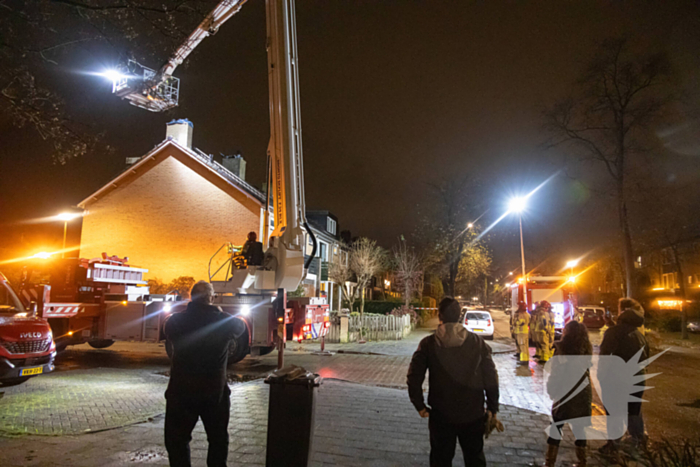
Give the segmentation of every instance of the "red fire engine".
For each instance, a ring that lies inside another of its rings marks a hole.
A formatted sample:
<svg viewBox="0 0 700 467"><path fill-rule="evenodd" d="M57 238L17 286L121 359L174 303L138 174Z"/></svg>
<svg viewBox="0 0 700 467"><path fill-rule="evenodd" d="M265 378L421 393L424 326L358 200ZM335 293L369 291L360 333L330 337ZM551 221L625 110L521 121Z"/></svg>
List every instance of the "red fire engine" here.
<svg viewBox="0 0 700 467"><path fill-rule="evenodd" d="M19 299L4 275L0 272L0 386L16 385L24 382L31 377L53 371L53 362L56 352L51 330L47 321L37 316L33 308L26 308Z"/></svg>
<svg viewBox="0 0 700 467"><path fill-rule="evenodd" d="M39 315L50 322L59 351L70 345L86 343L95 348L107 348L117 341L159 342L165 339L163 328L165 322L172 313L184 311L188 302L173 293L161 295L150 294L142 275L149 270L128 265L128 259L103 253L101 259L74 259L33 260L24 267L20 290L24 303L36 302ZM224 295L217 297L217 306L245 322L248 332L231 343L229 361L234 364L248 354L265 355L274 349L279 326L274 313L260 313L252 309L260 304L260 295L245 295L245 303L239 298L234 302L231 296ZM328 306L322 298L289 298L283 311L286 338L298 341L326 336L330 325ZM266 307L274 304L268 299Z"/></svg>
<svg viewBox="0 0 700 467"><path fill-rule="evenodd" d="M577 295L575 285L569 277L559 276L528 276L526 280L519 278L512 286L511 314L515 312L520 301L525 301L530 312L534 310L537 302L545 300L551 303L553 312L555 316L555 335L559 337L565 325L574 318L577 305Z"/></svg>

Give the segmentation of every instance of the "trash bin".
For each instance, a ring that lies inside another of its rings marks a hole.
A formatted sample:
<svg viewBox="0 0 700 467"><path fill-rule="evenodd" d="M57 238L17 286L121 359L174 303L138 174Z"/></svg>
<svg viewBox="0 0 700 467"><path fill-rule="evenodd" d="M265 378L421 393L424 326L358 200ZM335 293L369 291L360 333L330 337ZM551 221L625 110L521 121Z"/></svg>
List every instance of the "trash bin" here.
<svg viewBox="0 0 700 467"><path fill-rule="evenodd" d="M266 378L265 383L270 385L270 391L268 417L266 464L269 467L287 466L292 467L307 467L311 451L314 427L315 400L314 396L315 388L320 386L322 378L299 367L292 366L275 372Z"/></svg>

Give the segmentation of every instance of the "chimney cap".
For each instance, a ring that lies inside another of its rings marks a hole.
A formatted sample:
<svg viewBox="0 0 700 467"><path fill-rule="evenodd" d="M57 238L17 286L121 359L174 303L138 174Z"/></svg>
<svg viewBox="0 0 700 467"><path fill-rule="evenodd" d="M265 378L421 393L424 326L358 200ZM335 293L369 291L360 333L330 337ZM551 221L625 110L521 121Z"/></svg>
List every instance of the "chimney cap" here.
<svg viewBox="0 0 700 467"><path fill-rule="evenodd" d="M186 124L191 127L193 128L193 123L187 119L186 118L184 119L175 119L165 124L167 125L182 124Z"/></svg>

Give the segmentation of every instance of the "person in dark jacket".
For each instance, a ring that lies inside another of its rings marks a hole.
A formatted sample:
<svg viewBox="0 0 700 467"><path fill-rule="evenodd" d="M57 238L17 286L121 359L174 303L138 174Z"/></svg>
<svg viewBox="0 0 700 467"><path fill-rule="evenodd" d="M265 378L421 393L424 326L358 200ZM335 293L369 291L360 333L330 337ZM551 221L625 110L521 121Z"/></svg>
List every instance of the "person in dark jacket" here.
<svg viewBox="0 0 700 467"><path fill-rule="evenodd" d="M410 400L423 418L429 418L430 441L431 445L430 466L451 466L458 438L463 453L466 466L486 466L483 450L486 415L484 402L494 419L499 407L498 375L491 354L490 348L481 337L468 331L460 322L461 310L459 304L455 299L449 297L442 300L439 306L440 324L434 334L423 339L413 356L408 372L407 381ZM428 401L429 407L425 404L422 387L427 369L429 372L429 390Z"/></svg>
<svg viewBox="0 0 700 467"><path fill-rule="evenodd" d="M650 357L650 349L644 334L644 310L640 303L630 298L622 298L619 302L619 310L617 324L608 329L605 333L600 348L600 355L616 355L627 363L641 350L640 362ZM642 404L641 400L645 389L645 383L644 379L636 384L640 391L632 394L639 401L627 402L627 430L633 441L639 444L644 444L646 440L645 428L641 412ZM600 450L604 452L617 449L617 444L615 440L611 440ZM644 374L646 370L642 368L638 374Z"/></svg>
<svg viewBox="0 0 700 467"><path fill-rule="evenodd" d="M561 383L561 378L565 378L569 372L565 356L587 356L590 362L592 354L592 348L585 325L576 321L570 321L565 327L560 341L554 344L555 350L554 355L561 357L554 361L548 381L548 392L552 393L553 387ZM592 394L590 373L588 369L567 394L552 403L552 417L553 421L561 436L563 422L586 417L591 417L592 411ZM550 436L547 440L548 449L546 455L545 467L551 467L555 466L561 439L555 439ZM586 467L586 439L576 439L575 443L578 462L577 467ZM572 393L582 387L583 389L568 400Z"/></svg>
<svg viewBox="0 0 700 467"><path fill-rule="evenodd" d="M249 266L258 266L262 265L264 256L262 243L257 241L257 233L250 231L247 237L248 239L245 243L241 251L242 256L246 259L246 264Z"/></svg>
<svg viewBox="0 0 700 467"><path fill-rule="evenodd" d="M230 413L230 390L228 386L226 370L230 340L243 334L246 326L242 321L222 312L220 308L211 304L214 294L213 286L203 280L194 285L191 291L191 301L184 312L173 314L165 323L165 334L173 348L170 380L166 391L165 442L171 466L191 467L189 446L192 431L200 417L206 431L209 444L207 463L209 467L226 467L228 451L228 425Z"/></svg>

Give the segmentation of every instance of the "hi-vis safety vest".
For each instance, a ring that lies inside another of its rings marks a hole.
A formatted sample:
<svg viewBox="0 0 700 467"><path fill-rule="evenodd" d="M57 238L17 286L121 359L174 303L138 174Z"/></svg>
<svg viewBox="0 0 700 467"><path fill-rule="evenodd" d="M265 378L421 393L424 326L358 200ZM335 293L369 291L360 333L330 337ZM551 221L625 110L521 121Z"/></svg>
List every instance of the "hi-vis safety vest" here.
<svg viewBox="0 0 700 467"><path fill-rule="evenodd" d="M518 312L515 316L513 326L515 334L528 334L530 317L527 312Z"/></svg>

